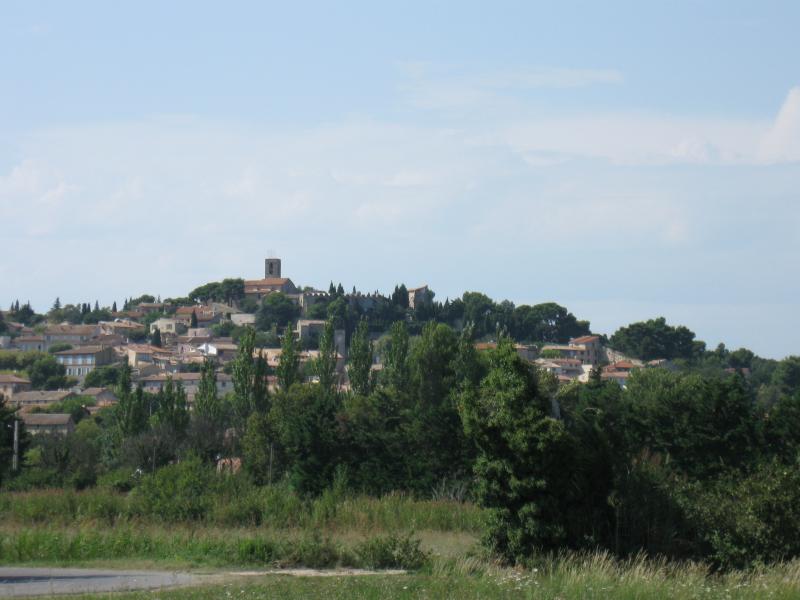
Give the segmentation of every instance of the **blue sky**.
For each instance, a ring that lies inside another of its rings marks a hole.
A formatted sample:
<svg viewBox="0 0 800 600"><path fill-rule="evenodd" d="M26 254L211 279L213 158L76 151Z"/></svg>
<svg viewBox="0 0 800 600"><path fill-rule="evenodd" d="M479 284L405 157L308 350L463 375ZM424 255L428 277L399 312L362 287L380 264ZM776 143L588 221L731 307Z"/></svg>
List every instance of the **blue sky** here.
<svg viewBox="0 0 800 600"><path fill-rule="evenodd" d="M707 343L749 347L767 357L797 354L800 230L800 8L797 2L417 3L171 3L5 2L0 7L0 212L5 250L0 261L0 303L27 299L44 311L58 294L64 302L110 301L146 292L180 296L200 283L228 276L258 277L269 249L284 257L285 272L300 284L326 286L331 279L366 290L430 283L440 299L474 289L519 303L558 301L605 333L631 321L662 315L691 327Z"/></svg>

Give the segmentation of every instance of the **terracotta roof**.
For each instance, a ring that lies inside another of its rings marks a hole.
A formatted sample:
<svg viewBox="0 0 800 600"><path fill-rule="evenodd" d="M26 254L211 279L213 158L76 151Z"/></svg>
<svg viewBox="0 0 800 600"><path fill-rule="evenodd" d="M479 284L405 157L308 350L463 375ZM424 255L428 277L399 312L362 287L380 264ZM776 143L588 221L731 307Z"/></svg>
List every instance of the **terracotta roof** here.
<svg viewBox="0 0 800 600"><path fill-rule="evenodd" d="M95 325L56 325L45 328L45 334L85 335L90 336L95 334L99 327Z"/></svg>
<svg viewBox="0 0 800 600"><path fill-rule="evenodd" d="M145 344L131 344L125 347L128 350L141 353L153 353L172 354L169 350Z"/></svg>
<svg viewBox="0 0 800 600"><path fill-rule="evenodd" d="M26 413L22 415L22 419L27 426L50 426L67 425L72 419L71 414L54 413L50 414L46 413Z"/></svg>
<svg viewBox="0 0 800 600"><path fill-rule="evenodd" d="M582 344L593 341L599 339L599 336L595 335L588 335L572 339L569 343L578 344Z"/></svg>
<svg viewBox="0 0 800 600"><path fill-rule="evenodd" d="M113 394L113 391L108 388L104 387L91 387L83 390L80 395L87 396L95 396L101 394L99 393L108 392Z"/></svg>
<svg viewBox="0 0 800 600"><path fill-rule="evenodd" d="M176 382L194 381L195 380L199 381L202 377L202 373L198 372L191 372L187 373L181 373L167 374L163 373L144 377L139 380L142 381L165 381L169 378ZM216 375L217 381L230 381L233 379L230 375L223 373L217 373Z"/></svg>
<svg viewBox="0 0 800 600"><path fill-rule="evenodd" d="M14 343L35 342L44 342L44 336L21 336L14 339Z"/></svg>
<svg viewBox="0 0 800 600"><path fill-rule="evenodd" d="M14 374L4 373L0 373L0 383L6 383L4 384L13 383L21 383L30 384L30 380L22 378Z"/></svg>
<svg viewBox="0 0 800 600"><path fill-rule="evenodd" d="M630 361L622 360L609 365L606 370L610 372L622 370L628 370L638 367Z"/></svg>
<svg viewBox="0 0 800 600"><path fill-rule="evenodd" d="M14 395L13 400L14 404L18 402L22 404L29 403L40 403L51 402L49 403L59 402L74 395L70 390L55 390L53 391L33 391L21 392Z"/></svg>
<svg viewBox="0 0 800 600"><path fill-rule="evenodd" d="M94 354L105 351L107 347L100 345L89 345L85 346L81 346L67 350L57 352L53 353L58 356L65 355L77 355Z"/></svg>
<svg viewBox="0 0 800 600"><path fill-rule="evenodd" d="M245 280L245 286L264 285L266 286L271 285L276 285L281 286L291 281L287 278L264 278L266 279L252 280Z"/></svg>

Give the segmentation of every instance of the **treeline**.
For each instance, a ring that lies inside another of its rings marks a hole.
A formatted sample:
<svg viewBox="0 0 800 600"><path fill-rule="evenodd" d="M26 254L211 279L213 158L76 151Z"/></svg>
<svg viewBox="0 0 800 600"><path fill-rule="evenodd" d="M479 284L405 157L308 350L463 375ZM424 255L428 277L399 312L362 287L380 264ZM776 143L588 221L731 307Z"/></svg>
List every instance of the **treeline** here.
<svg viewBox="0 0 800 600"><path fill-rule="evenodd" d="M362 319L353 331L348 368L351 391L340 391L333 340L334 322L329 321L320 340L320 356L311 366L314 383L304 383L295 338L285 331L276 392L268 391L266 362L258 354L253 330L246 331L231 369L235 391L224 398L217 394L215 366L207 364L191 411L183 388L170 380L157 395L132 386L127 368L118 374L118 404L80 422L75 433L66 437L40 436L27 452L22 474L4 479L6 489L59 485L81 488L110 480L120 490L157 485L159 471L174 462L196 461L211 468L221 457L232 470L240 458L244 477L258 486L284 485L312 498L333 486L376 496L399 489L421 497L444 493L474 499L490 512L485 542L508 561L523 561L539 550L606 548L622 556L642 551L682 558L707 558L720 568L787 559L800 554L799 474L797 468L800 445L800 358L789 357L774 369L770 395L761 394L739 370L729 374L645 368L633 373L626 389L601 380L596 370L589 383L563 386L519 357L509 336L501 335L496 349L478 353L470 326L459 333L444 323L428 322L418 336L411 336L406 321L394 322L382 349L382 368L375 370L368 322ZM9 410L0 414L8 431Z"/></svg>

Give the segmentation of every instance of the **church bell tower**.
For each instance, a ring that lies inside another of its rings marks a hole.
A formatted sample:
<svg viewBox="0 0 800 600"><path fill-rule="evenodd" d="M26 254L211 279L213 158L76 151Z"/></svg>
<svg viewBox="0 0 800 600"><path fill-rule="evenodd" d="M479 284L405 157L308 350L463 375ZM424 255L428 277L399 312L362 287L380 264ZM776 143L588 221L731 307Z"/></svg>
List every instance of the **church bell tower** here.
<svg viewBox="0 0 800 600"><path fill-rule="evenodd" d="M265 278L281 278L281 259L277 258L266 258L265 261Z"/></svg>

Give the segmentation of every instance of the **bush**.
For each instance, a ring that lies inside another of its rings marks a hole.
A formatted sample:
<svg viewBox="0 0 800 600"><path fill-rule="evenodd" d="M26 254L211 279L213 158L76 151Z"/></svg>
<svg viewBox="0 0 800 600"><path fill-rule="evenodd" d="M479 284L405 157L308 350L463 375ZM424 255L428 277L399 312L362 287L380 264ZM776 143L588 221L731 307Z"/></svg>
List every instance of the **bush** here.
<svg viewBox="0 0 800 600"><path fill-rule="evenodd" d="M373 569L392 568L401 568L414 570L422 567L430 560L430 555L421 549L420 540L412 538L410 533L401 538L393 534L388 536L371 538L356 546L355 551L358 560L362 566Z"/></svg>
<svg viewBox="0 0 800 600"><path fill-rule="evenodd" d="M212 507L212 500L207 491L213 475L210 469L197 458L190 458L179 463L161 468L151 475L146 475L132 493L131 502L131 513L139 515L148 516L164 521L185 521L200 520L206 517Z"/></svg>

